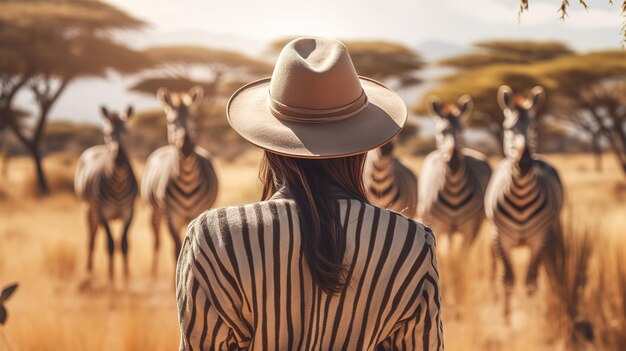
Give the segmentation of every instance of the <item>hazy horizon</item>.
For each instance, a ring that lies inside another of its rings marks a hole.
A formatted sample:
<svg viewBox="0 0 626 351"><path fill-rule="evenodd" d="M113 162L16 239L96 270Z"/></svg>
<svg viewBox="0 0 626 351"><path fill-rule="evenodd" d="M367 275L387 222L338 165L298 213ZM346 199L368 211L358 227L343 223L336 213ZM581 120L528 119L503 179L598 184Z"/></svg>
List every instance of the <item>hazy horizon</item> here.
<svg viewBox="0 0 626 351"><path fill-rule="evenodd" d="M146 30L134 33L124 33L118 37L131 47L142 48L155 45L186 44L210 46L240 51L250 55L259 55L271 40L297 35L327 36L348 39L376 39L399 42L418 50L426 58L438 57L457 53L467 49L476 41L499 39L526 40L555 40L563 42L579 51L619 48L622 21L618 5L609 6L606 1L594 1L587 12L577 3L572 3L567 21L559 21L558 2L530 0L530 12L522 15L518 24L517 1L505 0L443 1L391 0L382 5L374 0L346 0L339 2L320 0L311 5L283 0L272 0L264 3L239 1L221 2L216 8L215 3L199 0L182 0L176 3L150 0L106 0L112 4L147 22ZM155 98L126 91L133 81L113 74L105 79L83 79L73 82L51 111L51 119L66 119L82 122L99 122L98 105L105 104L118 111L131 102L139 109L159 107ZM18 97L18 105L28 108L33 98L28 94Z"/></svg>

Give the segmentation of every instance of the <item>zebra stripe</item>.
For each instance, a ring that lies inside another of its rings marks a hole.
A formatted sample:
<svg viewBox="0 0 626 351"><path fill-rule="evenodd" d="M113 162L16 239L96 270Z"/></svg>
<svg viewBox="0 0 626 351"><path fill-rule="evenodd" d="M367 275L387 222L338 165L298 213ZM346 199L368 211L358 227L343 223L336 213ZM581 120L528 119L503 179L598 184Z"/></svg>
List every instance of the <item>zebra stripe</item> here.
<svg viewBox="0 0 626 351"><path fill-rule="evenodd" d="M346 249L344 259L349 284L340 294L329 295L313 283L303 253L296 205L291 199L274 198L269 201L243 206L217 209L206 212L190 224L177 267L177 296L181 334L180 350L278 349L282 350L343 349L370 350L443 350L438 274L436 266L434 237L428 228L391 211L383 210L356 200L338 200L341 220L346 234Z"/></svg>
<svg viewBox="0 0 626 351"><path fill-rule="evenodd" d="M509 87L504 86L499 89L498 98L505 117L503 124L504 132L504 150L507 157L501 161L490 181L485 198L485 208L487 217L494 222L493 239L494 269L496 260L500 259L504 268L503 280L505 291L505 301L504 312L508 317L510 306L510 296L515 279L509 254L514 247L525 246L530 247L531 255L525 282L529 293L533 293L536 288L538 269L542 261L547 243L560 241L562 237L560 221L560 213L563 203L564 193L558 172L548 161L533 153L536 145L535 114L545 95L542 87L533 88L530 98L515 96Z"/></svg>
<svg viewBox="0 0 626 351"><path fill-rule="evenodd" d="M157 265L156 253L159 249L159 242L160 222L163 215L175 244L175 257L177 257L181 246L180 232L192 220L204 211L210 208L216 200L218 183L216 173L211 162L211 155L205 150L197 146L190 155L184 156L175 146L169 145L160 148L153 152L148 159L142 178L141 193L143 199L152 209L152 222L155 239L155 258L152 265Z"/></svg>
<svg viewBox="0 0 626 351"><path fill-rule="evenodd" d="M129 109L127 116L120 119L117 115L108 114L103 108L105 116L110 122L111 130L104 129L107 145L97 145L86 150L79 158L74 181L75 191L78 197L88 204L87 216L89 232L87 270L91 273L93 266L93 253L96 233L99 225L104 226L107 237L107 245L109 256L109 276L113 279L114 271L113 256L115 249L115 244L109 225L110 220L120 219L124 222L120 246L124 260L124 274L128 278L128 231L134 215L134 203L138 193L138 185L124 147L120 137L123 132L123 126L132 110Z"/></svg>
<svg viewBox="0 0 626 351"><path fill-rule="evenodd" d="M478 152L464 148L460 152L458 168L453 172L439 150L431 152L425 159L420 171L419 184L418 218L433 229L437 235L444 234L451 235L458 232L464 235L466 244L473 242L485 217L484 210L484 196L491 173L491 169L485 156Z"/></svg>
<svg viewBox="0 0 626 351"><path fill-rule="evenodd" d="M417 200L418 194L417 179L414 173L390 152L384 152L378 149L368 152L364 174L364 180L369 199L374 205L400 213L410 218L415 218L417 211Z"/></svg>
<svg viewBox="0 0 626 351"><path fill-rule="evenodd" d="M187 92L171 93L164 88L159 89L157 97L163 105L166 114L169 144L154 151L148 159L142 178L141 194L144 201L152 210L152 228L155 240L152 271L156 274L158 262L158 253L160 245L160 229L161 217L165 217L169 232L174 242L175 258L177 258L181 247L181 230L192 220L204 211L209 209L216 200L218 188L218 180L211 161L211 156L208 151L196 146L191 135L194 131L192 113L201 103L203 96L203 91L201 87L197 86L192 88Z"/></svg>
<svg viewBox="0 0 626 351"><path fill-rule="evenodd" d="M559 216L563 200L563 191L558 173L546 160L535 155L533 158L535 166L528 173L523 174L519 171L519 167L512 160L504 160L498 167L490 184L486 201L487 216L492 219L497 229L499 237L504 237L509 241L518 245L528 244L532 239L545 232Z"/></svg>

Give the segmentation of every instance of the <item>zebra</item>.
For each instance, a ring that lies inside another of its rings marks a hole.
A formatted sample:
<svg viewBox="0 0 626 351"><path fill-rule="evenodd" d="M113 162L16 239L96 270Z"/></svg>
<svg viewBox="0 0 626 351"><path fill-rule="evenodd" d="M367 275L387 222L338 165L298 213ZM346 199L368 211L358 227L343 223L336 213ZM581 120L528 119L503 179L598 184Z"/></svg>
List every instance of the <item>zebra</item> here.
<svg viewBox="0 0 626 351"><path fill-rule="evenodd" d="M515 279L509 254L514 247L528 246L532 251L525 282L528 295L532 295L536 289L539 266L550 258L549 251L555 249L551 243L562 242L560 214L564 199L564 193L558 172L549 162L535 153L536 141L536 112L545 99L545 90L541 87L533 88L529 97L515 95L509 86L501 86L498 92L498 102L504 114L503 128L504 132L504 148L505 158L498 165L489 183L485 199L486 216L494 223L493 239L494 271L498 260L502 262L504 268L503 281L505 296L504 314L508 317L510 306L510 297Z"/></svg>
<svg viewBox="0 0 626 351"><path fill-rule="evenodd" d="M158 262L158 253L160 245L160 225L163 215L175 245L175 258L177 258L181 248L181 230L185 228L189 222L213 205L216 199L218 191L218 179L211 161L211 156L208 151L195 145L192 136L192 112L196 110L203 98L203 91L201 87L197 86L192 88L188 92L170 93L166 88L160 88L156 94L163 106L166 114L169 144L154 151L148 158L142 178L141 193L142 199L152 210L151 221L154 238L154 253L152 267L152 273L156 274Z"/></svg>
<svg viewBox="0 0 626 351"><path fill-rule="evenodd" d="M111 220L121 219L123 223L121 242L121 249L124 261L124 276L128 279L128 234L134 213L134 203L139 191L137 182L125 148L126 124L133 114L133 108L129 106L125 113L117 113L109 111L103 106L101 112L104 119L104 126L103 131L105 144L91 147L82 153L78 161L74 182L75 191L78 197L87 203L88 241L87 271L91 274L93 267L93 256L95 237L99 225L103 226L106 232L109 258L109 279L114 279L114 258L115 244L109 224Z"/></svg>
<svg viewBox="0 0 626 351"><path fill-rule="evenodd" d="M463 132L462 121L471 114L473 102L470 96L464 95L455 103L439 103L435 98L431 96L428 107L436 122L436 141L437 149L429 154L425 159L420 170L419 181L418 219L432 228L437 235L446 234L450 237L458 232L464 236L464 245L470 245L477 236L481 225L485 218L484 209L484 197L488 182L492 172L486 156L480 152L469 149L463 147Z"/></svg>
<svg viewBox="0 0 626 351"><path fill-rule="evenodd" d="M392 141L379 148L368 152L364 175L365 184L369 200L376 206L392 210L411 218L415 218L417 210L417 179L414 173L397 158L394 154L395 142Z"/></svg>

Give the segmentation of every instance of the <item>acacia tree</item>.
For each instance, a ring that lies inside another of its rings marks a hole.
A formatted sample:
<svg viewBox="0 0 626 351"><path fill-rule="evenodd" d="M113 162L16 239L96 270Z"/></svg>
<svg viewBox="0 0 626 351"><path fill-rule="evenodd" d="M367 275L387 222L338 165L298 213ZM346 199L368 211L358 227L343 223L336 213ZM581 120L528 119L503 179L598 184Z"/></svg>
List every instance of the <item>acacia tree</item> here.
<svg viewBox="0 0 626 351"><path fill-rule="evenodd" d="M42 163L41 145L45 132L46 123L51 109L70 83L79 77L92 76L104 76L108 70L112 69L122 73L130 73L138 71L150 65L150 60L146 56L112 40L110 34L116 30L134 30L143 27L144 23L130 16L113 6L97 1L78 0L74 1L10 0L0 2L0 53L3 58L0 62L0 78L2 89L0 93L0 118L9 128L33 159L35 166L38 185L41 194L48 194L48 187ZM17 94L25 91L30 92L35 100L36 112L28 123L28 132L18 124L13 104Z"/></svg>
<svg viewBox="0 0 626 351"><path fill-rule="evenodd" d="M501 125L503 118L502 112L496 101L497 90L503 84L509 85L517 92L524 92L537 85L543 84L541 78L528 72L534 65L563 57L573 55L573 51L562 43L550 41L545 42L529 41L509 41L502 40L478 42L474 46L474 51L469 53L441 60L437 63L443 66L454 68L454 73L441 79L440 85L428 93L414 108L414 112L422 114L426 111L426 98L430 95L436 95L441 101L454 101L464 94L470 94L474 100L474 112L469 122L470 126L484 129L490 132L496 140L502 141L502 134Z"/></svg>
<svg viewBox="0 0 626 351"><path fill-rule="evenodd" d="M569 57L543 65L539 69L543 74L547 85L553 87L555 98L548 106L550 114L564 123L568 124L589 135L591 140L593 151L597 154L601 151L601 142L606 142L618 161L624 173L626 174L626 52L620 51L609 51Z"/></svg>
<svg viewBox="0 0 626 351"><path fill-rule="evenodd" d="M626 174L626 110L626 96L623 82L626 78L626 52L617 50L582 54L564 54L552 59L543 59L523 64L505 63L499 60L481 65L474 65L467 69L462 69L443 79L440 86L430 92L445 100L452 100L463 94L470 94L474 97L476 112L473 117L474 125L486 126L497 136L501 135L500 126L503 116L496 102L496 91L501 84L509 84L516 90L526 90L535 85L543 85L549 93L542 120L569 126L590 136L592 148L597 154L601 151L600 146L605 140ZM423 101L414 108L418 111L424 110ZM489 61L481 58L481 62ZM457 61L453 59L444 62Z"/></svg>
<svg viewBox="0 0 626 351"><path fill-rule="evenodd" d="M129 89L139 92L154 95L159 88L164 87L174 91L186 91L195 85L203 87L205 94L205 105L208 109L216 99L228 96L247 81L260 75L267 75L271 72L272 66L266 62L232 51L196 46L166 46L146 49L145 54L158 64L146 75L148 76Z"/></svg>

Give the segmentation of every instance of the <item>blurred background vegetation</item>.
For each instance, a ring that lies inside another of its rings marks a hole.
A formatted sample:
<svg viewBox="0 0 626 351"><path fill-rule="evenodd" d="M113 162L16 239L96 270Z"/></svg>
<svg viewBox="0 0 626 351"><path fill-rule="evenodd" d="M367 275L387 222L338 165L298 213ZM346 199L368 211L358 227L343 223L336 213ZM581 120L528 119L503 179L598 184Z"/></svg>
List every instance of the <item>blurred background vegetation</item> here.
<svg viewBox="0 0 626 351"><path fill-rule="evenodd" d="M77 156L89 146L102 143L99 104L118 111L130 102L138 108L129 125L128 148L138 177L150 152L167 143L165 116L154 95L159 86L176 92L202 85L206 97L196 116L196 141L214 154L220 181L218 207L249 202L260 198L256 178L261 154L229 129L224 112L228 97L244 83L271 75L273 63L281 47L303 28L314 28L315 33L339 35L350 51L359 74L375 78L399 92L411 110L408 126L399 137L399 155L417 173L426 154L435 148L433 121L423 104L431 94L443 102L453 102L466 93L473 97L476 105L465 131L466 145L489 154L493 165L502 156L502 113L495 100L498 87L504 83L523 94L539 84L547 89L547 102L541 110L539 152L550 154L567 189L566 229L568 254L566 268L558 281L560 289L518 302L519 308L511 326L504 323L490 274L490 227L484 227L475 248L457 258L441 256L446 347L451 350L626 350L626 248L624 235L626 200L626 53L615 38L626 38L626 27L621 27L626 0L609 7L608 1L524 0L420 1L319 0L311 7L293 1L277 12L279 0L268 3L137 0L0 0L0 279L20 281L20 290L11 301L11 322L6 334L17 350L171 350L179 343L171 267L160 278L149 277L152 244L148 214L140 205L131 238L134 263L132 281L121 289L102 281L86 284L82 273L85 224L83 209L73 194L73 178ZM176 22L179 29L209 23L218 33L182 29L176 36L154 28ZM264 31L264 42L237 36L247 30ZM259 22L272 11L281 22ZM581 335L592 344L575 345ZM586 18L573 25L575 13ZM572 17L558 24L559 15ZM532 15L543 10L544 20ZM259 23L247 19L257 15Z"/></svg>
<svg viewBox="0 0 626 351"><path fill-rule="evenodd" d="M248 149L248 145L235 135L228 127L224 114L224 107L230 94L245 83L271 74L273 60L281 48L291 37L278 39L270 43L259 57L221 48L195 45L165 45L136 49L119 40L117 34L121 32L142 32L149 24L109 4L98 1L66 1L9 0L0 2L0 146L5 161L9 155L29 155L34 162L40 193L45 194L49 191L42 159L48 154L60 151L78 154L87 147L101 142L100 125L62 120L49 120L50 111L71 84L84 77L107 78L111 71L129 77L128 91L153 97L157 89L162 86L174 91L186 90L195 85L203 86L206 98L197 116L198 124L197 137L200 144L225 159L233 159ZM470 94L475 100L475 110L468 126L467 137L469 145L489 154L500 154L502 114L496 102L496 90L502 84L507 84L517 91L527 91L536 85L543 85L548 93L548 102L541 114L540 151L559 152L593 151L596 155L611 152L626 174L626 52L620 49L581 53L560 42L499 40L477 42L469 49L456 55L428 61L423 58L431 55L397 42L345 39L358 73L382 81L405 96L412 112L409 125L399 138L401 144L409 153L420 154L433 150L434 141L424 106L425 97L433 94L443 101L453 101L464 94ZM144 158L157 147L166 143L164 114L159 107L140 111L132 121L129 148L135 157ZM30 95L32 104L24 107L16 102L19 95ZM433 76L427 73L442 67L446 73ZM528 2L522 1L520 10L527 10ZM603 168L599 155L595 167Z"/></svg>

